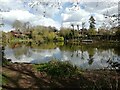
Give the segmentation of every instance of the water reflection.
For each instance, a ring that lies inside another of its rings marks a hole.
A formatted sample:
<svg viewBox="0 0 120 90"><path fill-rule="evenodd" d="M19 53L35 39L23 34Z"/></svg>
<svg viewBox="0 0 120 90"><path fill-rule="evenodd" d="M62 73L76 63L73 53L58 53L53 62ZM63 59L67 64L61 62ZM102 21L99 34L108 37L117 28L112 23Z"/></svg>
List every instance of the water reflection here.
<svg viewBox="0 0 120 90"><path fill-rule="evenodd" d="M53 43L37 45L33 43L22 44L20 43L16 43L12 44L8 44L5 48L5 51L4 51L6 59L11 59L13 63L14 62L18 62L33 63L40 63L47 62L53 59L64 61L69 61L74 65L76 65L84 69L96 69L111 68L110 61L116 63L114 62L120 63L120 55L116 53L115 49L107 46L107 50L105 47L105 49L97 45L96 46L92 44L90 45L77 45L79 46L71 45L62 45L62 47L60 43L60 45Z"/></svg>

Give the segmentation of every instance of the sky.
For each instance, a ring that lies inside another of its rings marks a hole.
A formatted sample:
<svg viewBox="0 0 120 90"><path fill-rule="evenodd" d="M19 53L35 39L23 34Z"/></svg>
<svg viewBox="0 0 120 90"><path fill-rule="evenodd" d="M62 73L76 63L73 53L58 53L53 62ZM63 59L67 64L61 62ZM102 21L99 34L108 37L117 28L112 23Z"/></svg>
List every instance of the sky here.
<svg viewBox="0 0 120 90"><path fill-rule="evenodd" d="M109 18L111 17L105 18L104 14L110 16L115 15L113 14L118 15L118 2L119 0L0 0L0 23L4 23L4 26L0 27L0 30L9 31L13 29L12 27L12 23L16 20L18 20L24 23L26 22L30 22L30 25L33 26L39 25L56 27L59 31L60 27L64 27L71 28L71 24L73 24L76 26L75 29L79 23L81 29L82 23L83 22L85 22L85 27L88 28L89 28L89 20L90 16L94 16L94 17L96 21L96 28L97 28L101 27L105 22L104 26L105 25L109 27L118 25L116 20L113 24L113 20L116 18ZM59 1L59 3L57 2ZM4 19L1 19L2 18Z"/></svg>

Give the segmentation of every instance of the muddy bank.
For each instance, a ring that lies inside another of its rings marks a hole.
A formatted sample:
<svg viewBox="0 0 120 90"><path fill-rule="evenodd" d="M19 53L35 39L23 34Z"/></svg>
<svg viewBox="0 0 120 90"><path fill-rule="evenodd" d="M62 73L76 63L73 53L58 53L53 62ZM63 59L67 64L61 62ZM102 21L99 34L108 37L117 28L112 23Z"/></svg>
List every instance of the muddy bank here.
<svg viewBox="0 0 120 90"><path fill-rule="evenodd" d="M22 64L16 63L12 63L8 65L4 65L2 68L3 83L2 87L5 89L12 88L27 88L31 89L38 88L72 88L93 89L102 89L104 88L110 90L116 90L120 88L120 73L113 70L103 70L81 71L81 73L75 76L69 77L53 77L49 75L48 76L46 72L41 72L37 70L33 67L33 64L26 64L20 63Z"/></svg>

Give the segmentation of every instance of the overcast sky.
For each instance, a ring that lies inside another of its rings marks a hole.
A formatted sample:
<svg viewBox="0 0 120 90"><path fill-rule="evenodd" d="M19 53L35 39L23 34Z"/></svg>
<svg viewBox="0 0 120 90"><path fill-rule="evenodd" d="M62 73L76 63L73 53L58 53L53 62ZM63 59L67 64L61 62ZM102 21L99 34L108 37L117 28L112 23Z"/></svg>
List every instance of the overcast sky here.
<svg viewBox="0 0 120 90"><path fill-rule="evenodd" d="M30 24L34 26L36 25L53 26L57 28L58 29L60 29L61 26L66 27L70 27L70 24L74 24L75 25L79 24L81 28L82 21L83 22L87 23L85 25L87 29L89 26L89 19L91 15L94 16L94 17L96 21L96 28L100 27L104 21L107 25L111 26L109 24L113 18L112 19L108 18L106 19L103 14L114 15L114 14L118 14L118 2L119 0L81 0L0 0L0 18L3 18L4 27L0 27L2 28L0 30L9 31L12 29L11 25L15 20L19 20L22 22L30 22ZM43 3L43 2L47 2L50 1L48 4L49 5ZM60 1L60 3L58 4L54 4L58 1ZM117 21L116 23L113 25L117 25ZM42 3L39 2L42 1Z"/></svg>

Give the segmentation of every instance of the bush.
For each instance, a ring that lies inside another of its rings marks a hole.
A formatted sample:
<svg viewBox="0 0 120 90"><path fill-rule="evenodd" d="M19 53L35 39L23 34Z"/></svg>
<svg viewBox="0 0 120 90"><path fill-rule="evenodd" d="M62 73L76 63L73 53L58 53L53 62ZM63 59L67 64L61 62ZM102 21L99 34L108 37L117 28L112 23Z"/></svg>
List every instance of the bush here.
<svg viewBox="0 0 120 90"><path fill-rule="evenodd" d="M64 37L55 37L55 40L61 42L65 41L64 40Z"/></svg>
<svg viewBox="0 0 120 90"><path fill-rule="evenodd" d="M69 77L74 76L80 73L80 70L75 66L74 66L68 62L62 62L53 60L47 63L44 63L37 66L36 67L38 71L45 72L49 75L53 76L62 77Z"/></svg>

